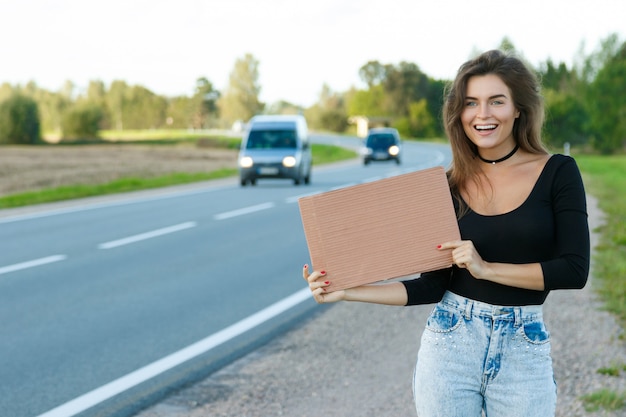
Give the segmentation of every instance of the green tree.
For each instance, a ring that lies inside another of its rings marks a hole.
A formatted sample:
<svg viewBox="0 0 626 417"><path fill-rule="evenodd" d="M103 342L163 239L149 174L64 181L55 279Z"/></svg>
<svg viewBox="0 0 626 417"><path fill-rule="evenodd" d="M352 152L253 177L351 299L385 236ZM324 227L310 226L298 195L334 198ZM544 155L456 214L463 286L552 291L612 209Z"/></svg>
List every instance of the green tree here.
<svg viewBox="0 0 626 417"><path fill-rule="evenodd" d="M589 124L589 118L583 100L585 93L585 87L574 69L569 70L565 63L556 64L550 59L539 66L538 74L542 83L546 112L546 119L543 133L544 143L553 148L560 148L566 143L573 145L580 145L588 142Z"/></svg>
<svg viewBox="0 0 626 417"><path fill-rule="evenodd" d="M265 110L267 114L288 115L294 115L301 114L304 109L300 106L296 104L282 100L278 100L280 101L275 102L268 106Z"/></svg>
<svg viewBox="0 0 626 417"><path fill-rule="evenodd" d="M428 78L419 68L416 64L407 62L402 62L396 67L389 65L386 66L386 76L382 83L384 89L386 94L386 101L385 105L390 113L402 117L408 117L410 104L426 97L428 90Z"/></svg>
<svg viewBox="0 0 626 417"><path fill-rule="evenodd" d="M428 111L432 117L434 131L432 132L432 136L439 136L444 135L442 116L443 100L444 92L447 81L441 80L437 80L429 78L428 81L428 85L425 97Z"/></svg>
<svg viewBox="0 0 626 417"><path fill-rule="evenodd" d="M124 126L123 117L126 104L126 95L129 88L125 81L120 80L116 80L111 83L105 99L108 111L111 118L112 129L123 130Z"/></svg>
<svg viewBox="0 0 626 417"><path fill-rule="evenodd" d="M382 83L386 77L386 67L378 61L369 61L359 69L359 75L362 81L366 83L369 89L373 87Z"/></svg>
<svg viewBox="0 0 626 417"><path fill-rule="evenodd" d="M14 93L14 88L10 84L5 82L1 85L0 86L0 102L1 102L11 97Z"/></svg>
<svg viewBox="0 0 626 417"><path fill-rule="evenodd" d="M197 78L195 93L191 100L191 103L194 108L192 112L192 126L196 129L200 129L215 126L218 114L217 100L219 99L220 93L214 88L212 83L205 77Z"/></svg>
<svg viewBox="0 0 626 417"><path fill-rule="evenodd" d="M617 36L611 36L602 44L602 49L597 56L602 57L604 64L597 72L588 89L587 108L590 118L590 123L593 134L593 143L594 148L604 153L612 153L623 148L626 141L626 95L621 93L624 89L624 80L626 80L626 41L619 46Z"/></svg>
<svg viewBox="0 0 626 417"><path fill-rule="evenodd" d="M167 100L163 97L155 94L146 88L138 85L127 88L124 98L123 115L123 124L126 129L155 129L165 125L167 106Z"/></svg>
<svg viewBox="0 0 626 417"><path fill-rule="evenodd" d="M506 36L501 40L501 41L498 47L498 49L499 49L506 52L513 52L517 51L511 39Z"/></svg>
<svg viewBox="0 0 626 417"><path fill-rule="evenodd" d="M385 116L389 115L383 104L385 100L385 92L381 84L371 86L366 90L356 90L350 97L347 104L348 114L351 116L358 116L375 117Z"/></svg>
<svg viewBox="0 0 626 417"><path fill-rule="evenodd" d="M437 131L435 119L429 111L426 99L422 99L417 102L411 103L409 107L409 111L410 133L412 137L427 138L435 136Z"/></svg>
<svg viewBox="0 0 626 417"><path fill-rule="evenodd" d="M166 113L166 126L170 128L193 128L192 124L195 105L191 98L184 96L179 96L168 99Z"/></svg>
<svg viewBox="0 0 626 417"><path fill-rule="evenodd" d="M551 89L545 89L544 93L546 109L546 119L543 133L543 137L546 144L553 148L561 148L566 142L572 145L578 145L586 143L588 138L588 129L587 124L588 116L584 105L580 97L567 91L558 91Z"/></svg>
<svg viewBox="0 0 626 417"><path fill-rule="evenodd" d="M557 65L549 58L545 63L540 65L539 72L543 88L563 92L570 92L575 86L576 74L573 70L569 70L566 64L562 62Z"/></svg>
<svg viewBox="0 0 626 417"><path fill-rule="evenodd" d="M86 139L94 139L98 138L98 134L103 116L102 108L96 105L85 102L80 104L76 104L65 112L62 119L62 132L63 140Z"/></svg>
<svg viewBox="0 0 626 417"><path fill-rule="evenodd" d="M62 116L66 110L71 104L70 99L58 92L54 92L43 90L39 93L38 100L41 111L42 125L45 132L52 132L56 134L61 133Z"/></svg>
<svg viewBox="0 0 626 417"><path fill-rule="evenodd" d="M15 93L0 104L0 143L25 144L36 144L40 139L40 122L37 104L34 99L19 93Z"/></svg>
<svg viewBox="0 0 626 417"><path fill-rule="evenodd" d="M243 58L237 60L231 73L229 79L229 84L224 94L218 101L218 106L223 120L229 126L237 120L247 121L253 116L263 111L264 105L259 99L261 87L258 81L259 75L259 61L250 54L246 54Z"/></svg>
<svg viewBox="0 0 626 417"><path fill-rule="evenodd" d="M335 92L326 84L324 84L320 93L319 98L317 103L305 112L305 116L310 126L314 128L324 130L336 132L344 132L348 126L348 117L346 111L345 100L343 94Z"/></svg>

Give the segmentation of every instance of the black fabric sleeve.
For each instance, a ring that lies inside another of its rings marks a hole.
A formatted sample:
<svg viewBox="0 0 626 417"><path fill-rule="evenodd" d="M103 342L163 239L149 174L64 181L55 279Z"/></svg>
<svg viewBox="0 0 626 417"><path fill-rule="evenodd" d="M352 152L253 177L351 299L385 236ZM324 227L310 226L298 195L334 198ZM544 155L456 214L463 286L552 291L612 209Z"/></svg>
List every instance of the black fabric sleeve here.
<svg viewBox="0 0 626 417"><path fill-rule="evenodd" d="M569 159L560 166L554 178L551 195L555 225L556 240L555 257L549 261L541 262L544 278L545 290L568 289L579 289L585 286L589 272L590 260L590 242L585 192L580 172L573 157Z"/></svg>
<svg viewBox="0 0 626 417"><path fill-rule="evenodd" d="M408 297L407 306L423 304L437 303L441 300L449 285L451 277L452 268L445 269L424 273L419 277L414 279L402 281L406 289Z"/></svg>

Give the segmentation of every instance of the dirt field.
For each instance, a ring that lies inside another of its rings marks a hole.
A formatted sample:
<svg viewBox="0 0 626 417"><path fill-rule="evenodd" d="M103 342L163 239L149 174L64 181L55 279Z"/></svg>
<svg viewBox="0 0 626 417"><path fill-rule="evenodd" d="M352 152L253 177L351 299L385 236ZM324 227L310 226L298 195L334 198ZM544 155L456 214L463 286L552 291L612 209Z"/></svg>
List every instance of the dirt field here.
<svg viewBox="0 0 626 417"><path fill-rule="evenodd" d="M207 172L223 168L236 168L236 150L197 147L192 145L163 146L151 145L91 145L87 146L0 146L0 196L64 185L103 183L123 177L153 177L174 172Z"/></svg>

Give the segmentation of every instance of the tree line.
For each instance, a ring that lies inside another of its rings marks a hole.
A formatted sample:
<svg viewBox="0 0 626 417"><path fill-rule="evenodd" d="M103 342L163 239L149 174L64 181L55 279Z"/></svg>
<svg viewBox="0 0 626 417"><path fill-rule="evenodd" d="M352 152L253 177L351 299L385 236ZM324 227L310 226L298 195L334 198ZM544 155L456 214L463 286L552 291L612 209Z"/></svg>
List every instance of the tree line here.
<svg viewBox="0 0 626 417"><path fill-rule="evenodd" d="M317 103L306 109L285 101L268 104L260 101L259 62L253 55L247 54L235 62L226 88L219 92L207 78L197 78L193 95L169 97L156 94L144 87L117 80L107 86L101 81L91 81L84 91L77 92L76 86L69 81L58 91L49 91L38 87L35 82L14 86L5 83L0 86L0 143L35 143L41 140L41 132L54 133L64 140L97 138L99 130L110 129L121 131L131 129L191 129L230 128L234 123L246 121L256 114L304 113L312 129L346 132L355 116L367 117L371 122L396 127L404 137L431 138L444 136L440 117L444 90L449 80L435 79L422 72L416 63L385 64L375 60L366 63L357 71L365 87L336 92L323 84ZM547 60L534 69L542 82L547 116L544 137L547 144L555 149L567 143L588 146L605 154L623 150L626 139L626 98L624 81L626 77L626 44L614 33L603 40L595 51L586 56L580 51L572 66ZM514 45L505 37L501 42L499 49L515 51Z"/></svg>

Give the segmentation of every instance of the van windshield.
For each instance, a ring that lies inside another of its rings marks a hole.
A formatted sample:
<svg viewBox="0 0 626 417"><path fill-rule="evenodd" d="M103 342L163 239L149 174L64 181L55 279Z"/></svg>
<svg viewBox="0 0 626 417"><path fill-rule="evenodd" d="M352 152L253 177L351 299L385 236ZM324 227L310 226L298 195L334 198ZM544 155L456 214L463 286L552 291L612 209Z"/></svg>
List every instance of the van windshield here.
<svg viewBox="0 0 626 417"><path fill-rule="evenodd" d="M396 138L391 134L373 134L368 137L366 142L366 146L372 148L386 148L395 144L396 144Z"/></svg>
<svg viewBox="0 0 626 417"><path fill-rule="evenodd" d="M269 149L292 148L296 148L296 132L293 130L254 130L249 133L249 135L246 146L246 149Z"/></svg>

